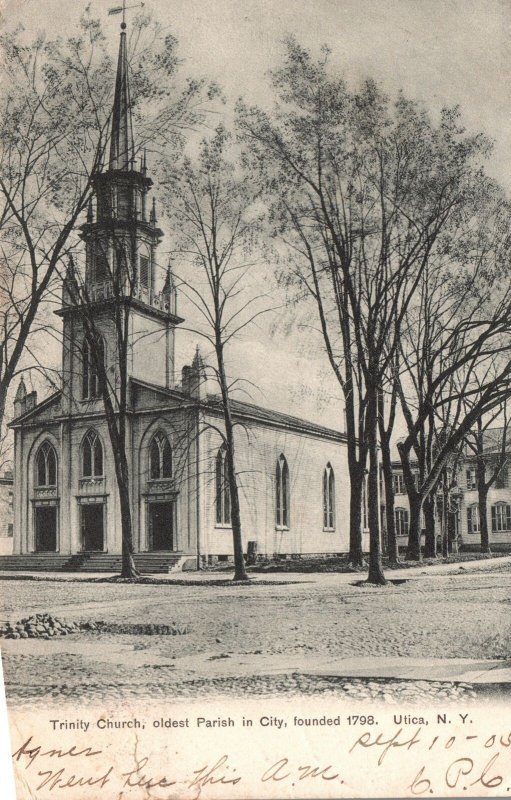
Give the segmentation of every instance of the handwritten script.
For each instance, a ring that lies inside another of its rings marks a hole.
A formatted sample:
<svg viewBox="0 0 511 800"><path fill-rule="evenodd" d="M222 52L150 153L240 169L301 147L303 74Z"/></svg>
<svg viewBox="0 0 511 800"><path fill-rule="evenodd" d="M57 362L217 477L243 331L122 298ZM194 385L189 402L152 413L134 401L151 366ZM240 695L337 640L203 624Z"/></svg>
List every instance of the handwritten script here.
<svg viewBox="0 0 511 800"><path fill-rule="evenodd" d="M162 740L144 742L143 737L132 735L109 740L101 746L89 736L79 736L78 742L63 736L49 746L30 735L20 743L12 756L17 780L30 788L38 798L57 797L96 800L100 797L131 800L140 798L197 800L201 798L245 798L248 792L258 797L336 797L379 794L383 786L402 796L436 796L510 795L511 791L511 729L482 734L470 725L456 727L454 734L450 729L430 726L426 723L418 726L375 725L369 729L331 730L319 740L323 746L315 748L313 735L304 756L297 743L287 751L285 738L270 738L268 748L261 739L251 750L249 733L240 736L240 748L235 752L222 752L212 740L207 749L180 748L178 738L172 738L162 750Z"/></svg>

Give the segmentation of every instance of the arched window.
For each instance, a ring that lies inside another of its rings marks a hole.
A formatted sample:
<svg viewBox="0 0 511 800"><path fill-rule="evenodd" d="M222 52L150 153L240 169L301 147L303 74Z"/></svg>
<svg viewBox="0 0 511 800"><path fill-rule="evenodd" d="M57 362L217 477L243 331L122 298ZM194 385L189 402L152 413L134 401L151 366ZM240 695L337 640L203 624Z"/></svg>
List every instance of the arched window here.
<svg viewBox="0 0 511 800"><path fill-rule="evenodd" d="M277 461L276 470L276 526L279 528L289 528L289 508L290 504L289 481L289 471L287 461L282 453Z"/></svg>
<svg viewBox="0 0 511 800"><path fill-rule="evenodd" d="M408 536L409 530L409 513L407 509L403 508L395 508L395 518L396 536Z"/></svg>
<svg viewBox="0 0 511 800"><path fill-rule="evenodd" d="M492 531L494 532L511 531L511 505L502 502L493 505L491 510L492 514Z"/></svg>
<svg viewBox="0 0 511 800"><path fill-rule="evenodd" d="M82 399L90 399L98 397L100 393L98 376L96 366L89 342L85 338L82 345ZM97 346L97 360L104 365L104 357L105 353L103 340L99 339Z"/></svg>
<svg viewBox="0 0 511 800"><path fill-rule="evenodd" d="M101 441L95 431L90 430L86 435L83 441L82 448L82 473L83 477L103 477L103 453Z"/></svg>
<svg viewBox="0 0 511 800"><path fill-rule="evenodd" d="M467 530L469 534L478 533L480 532L480 524L479 509L478 504L473 504L467 507Z"/></svg>
<svg viewBox="0 0 511 800"><path fill-rule="evenodd" d="M334 473L331 464L328 462L323 474L323 527L327 530L334 530L335 526L335 482Z"/></svg>
<svg viewBox="0 0 511 800"><path fill-rule="evenodd" d="M152 440L150 448L150 479L155 480L172 477L172 451L168 440L164 433L159 431Z"/></svg>
<svg viewBox="0 0 511 800"><path fill-rule="evenodd" d="M36 483L37 487L54 487L57 483L57 460L54 447L46 440L39 449L36 460Z"/></svg>
<svg viewBox="0 0 511 800"><path fill-rule="evenodd" d="M216 482L216 523L219 525L231 525L230 483L229 482L226 445L222 445L217 454L215 474Z"/></svg>

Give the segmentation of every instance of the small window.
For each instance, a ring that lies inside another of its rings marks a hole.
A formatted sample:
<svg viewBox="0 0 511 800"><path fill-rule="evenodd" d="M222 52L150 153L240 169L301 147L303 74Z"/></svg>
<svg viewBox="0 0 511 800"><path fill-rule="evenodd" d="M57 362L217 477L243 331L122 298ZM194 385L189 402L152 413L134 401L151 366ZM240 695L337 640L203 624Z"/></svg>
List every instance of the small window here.
<svg viewBox="0 0 511 800"><path fill-rule="evenodd" d="M474 504L467 507L467 530L468 534L473 534L480 533L480 524L479 509L478 504Z"/></svg>
<svg viewBox="0 0 511 800"><path fill-rule="evenodd" d="M151 443L150 452L150 476L152 480L164 479L172 477L172 453L170 445L166 435L162 432L158 432L154 437Z"/></svg>
<svg viewBox="0 0 511 800"><path fill-rule="evenodd" d="M393 473L393 482L394 494L404 494L406 490L405 489L404 477L402 473Z"/></svg>
<svg viewBox="0 0 511 800"><path fill-rule="evenodd" d="M105 352L103 339L99 339L97 343L96 358L88 341L85 338L82 345L82 399L93 399L99 397L100 393L100 386L97 367L98 363L104 366L105 358Z"/></svg>
<svg viewBox="0 0 511 800"><path fill-rule="evenodd" d="M95 282L100 282L107 281L110 277L110 269L106 251L99 241L96 247L94 262L94 278Z"/></svg>
<svg viewBox="0 0 511 800"><path fill-rule="evenodd" d="M335 482L334 473L330 463L328 463L323 474L323 526L325 530L333 531L335 528Z"/></svg>
<svg viewBox="0 0 511 800"><path fill-rule="evenodd" d="M396 508L394 514L395 512L395 518L396 536L408 536L409 530L409 513L407 509L403 508Z"/></svg>
<svg viewBox="0 0 511 800"><path fill-rule="evenodd" d="M277 461L276 470L276 526L279 528L289 528L289 471L287 461L282 453Z"/></svg>
<svg viewBox="0 0 511 800"><path fill-rule="evenodd" d="M140 256L140 287L147 289L149 285L149 258L146 256Z"/></svg>
<svg viewBox="0 0 511 800"><path fill-rule="evenodd" d="M504 464L499 471L495 481L495 488L499 489L508 488L508 465Z"/></svg>
<svg viewBox="0 0 511 800"><path fill-rule="evenodd" d="M97 434L93 431L89 431L84 440L82 446L82 473L83 477L103 477L103 452L101 442Z"/></svg>
<svg viewBox="0 0 511 800"><path fill-rule="evenodd" d="M477 482L476 469L472 467L466 470L466 484L467 490L473 490L477 488Z"/></svg>
<svg viewBox="0 0 511 800"><path fill-rule="evenodd" d="M492 532L506 532L511 531L511 505L504 503L498 503L492 506Z"/></svg>
<svg viewBox="0 0 511 800"><path fill-rule="evenodd" d="M231 509L230 488L226 447L224 444L217 453L215 471L216 493L216 521L217 525L231 526Z"/></svg>
<svg viewBox="0 0 511 800"><path fill-rule="evenodd" d="M55 450L49 442L44 442L39 449L36 460L36 483L37 487L54 487L57 483L57 462Z"/></svg>

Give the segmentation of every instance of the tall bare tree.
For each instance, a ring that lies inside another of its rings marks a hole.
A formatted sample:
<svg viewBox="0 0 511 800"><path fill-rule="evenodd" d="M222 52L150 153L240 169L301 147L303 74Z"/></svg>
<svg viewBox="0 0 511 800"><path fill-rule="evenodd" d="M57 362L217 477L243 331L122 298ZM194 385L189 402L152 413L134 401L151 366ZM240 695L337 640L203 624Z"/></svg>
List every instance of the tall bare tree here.
<svg viewBox="0 0 511 800"><path fill-rule="evenodd" d="M400 95L394 104L369 80L358 92L350 92L341 78L329 71L328 52L318 61L291 39L282 68L272 74L277 103L271 113L239 105L239 123L242 137L250 145L251 165L271 196L275 231L292 248L294 277L316 302L327 354L345 397L351 493L350 552L352 560L360 559L360 499L366 459L369 463L368 483L370 546L369 581L382 583L378 488L378 400L393 365L401 336L400 328L424 270L450 230L454 229L488 144L480 137L467 137L460 128L456 111L444 111L439 125L435 125L420 106Z"/></svg>
<svg viewBox="0 0 511 800"><path fill-rule="evenodd" d="M232 405L232 395L241 381L230 377L228 363L229 345L269 310L267 295L258 285L259 270L254 258L253 246L260 219L254 193L229 154L229 135L223 126L218 126L213 136L202 141L196 161L186 160L177 180L170 179L167 204L179 236L179 252L184 262L191 264L187 272L185 265L179 272L181 287L197 311L200 320L196 330L210 345L215 354L214 379L219 388L224 429L216 428L224 444L234 552L234 581L248 581L243 553L242 524L239 496L240 492L239 474L236 463L236 420Z"/></svg>

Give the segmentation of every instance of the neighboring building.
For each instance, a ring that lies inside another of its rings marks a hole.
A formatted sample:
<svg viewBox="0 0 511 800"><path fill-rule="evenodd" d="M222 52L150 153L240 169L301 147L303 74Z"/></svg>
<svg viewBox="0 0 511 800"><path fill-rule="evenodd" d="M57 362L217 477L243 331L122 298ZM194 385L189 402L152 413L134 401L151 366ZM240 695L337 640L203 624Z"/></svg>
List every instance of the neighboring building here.
<svg viewBox="0 0 511 800"><path fill-rule="evenodd" d="M216 558L227 559L232 552L229 494L225 478L225 455L218 429L223 428L220 399L208 393L203 362L198 350L192 364L183 368L181 381L175 382L175 328L184 321L177 315L176 293L170 268L160 292L156 284L156 251L163 232L158 227L154 205L147 215L147 194L152 184L144 160L139 169L135 160L127 81L126 33L121 33L109 166L95 177L95 207L89 207L86 223L80 228L86 251L85 277L88 293L95 303L96 322L103 336L103 355L113 382L118 369L110 275L112 270L130 268L138 280L130 311L132 332L129 356L129 397L128 430L134 547L136 554L168 554L167 564ZM17 390L14 419L16 484L14 554L54 554L79 564L79 555L121 554L120 512L115 473L102 401L98 395L97 378L85 339L80 313L70 298L71 270L63 285L63 305L58 313L63 319L62 389L38 404L35 391L28 394L22 380ZM245 551L249 540L257 542L258 554L338 553L349 548L349 491L345 437L337 431L247 403L233 402L237 433L237 461L241 484L241 505ZM128 244L132 263L128 265L119 256L118 241Z"/></svg>
<svg viewBox="0 0 511 800"><path fill-rule="evenodd" d="M13 522L14 500L13 473L7 470L0 478L0 555L7 555L12 553L13 547Z"/></svg>
<svg viewBox="0 0 511 800"><path fill-rule="evenodd" d="M460 546L465 549L478 549L480 542L480 524L476 475L476 457L468 446L458 464L456 484L450 500L450 512L453 516L453 526ZM501 550L511 549L511 441L509 447L509 460L504 465L488 493L487 506L490 545ZM399 547L406 548L409 526L409 506L400 461L394 460L393 467L395 516ZM484 453L489 477L501 457L502 428L491 428L484 432ZM438 530L440 534L440 524Z"/></svg>

